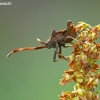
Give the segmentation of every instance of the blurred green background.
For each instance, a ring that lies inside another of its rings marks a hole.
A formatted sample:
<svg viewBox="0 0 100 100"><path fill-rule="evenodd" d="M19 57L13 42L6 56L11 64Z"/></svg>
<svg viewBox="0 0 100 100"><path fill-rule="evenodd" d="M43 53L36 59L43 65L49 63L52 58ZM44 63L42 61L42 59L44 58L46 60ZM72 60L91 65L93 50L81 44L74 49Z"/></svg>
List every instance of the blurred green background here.
<svg viewBox="0 0 100 100"><path fill-rule="evenodd" d="M52 60L54 49L46 49L35 51L25 51L14 54L6 60L6 55L13 49L19 47L33 46L37 46L41 43L37 42L36 38L40 38L41 40L46 41L49 37L51 33L52 29L54 29L58 31L62 29L65 29L66 27L67 20L72 20L76 25L78 21L84 21L94 26L100 23L100 0L46 0L10 0L11 3L12 1L12 5L8 6L0 6L0 61L0 100L58 100L58 96L62 91L69 90L73 90L73 84L62 86L59 85L59 79L61 79L64 70L69 69L66 61L62 61L55 63ZM67 49L63 49L63 55L68 55L72 52L70 48ZM0 2L9 2L6 0L0 0ZM98 87L99 91L100 87Z"/></svg>

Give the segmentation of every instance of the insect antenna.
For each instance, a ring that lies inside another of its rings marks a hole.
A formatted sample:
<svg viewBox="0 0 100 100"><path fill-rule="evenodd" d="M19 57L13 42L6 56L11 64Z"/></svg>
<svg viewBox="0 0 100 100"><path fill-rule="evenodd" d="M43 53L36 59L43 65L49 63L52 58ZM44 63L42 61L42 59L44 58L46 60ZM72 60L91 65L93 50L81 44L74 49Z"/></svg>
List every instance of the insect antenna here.
<svg viewBox="0 0 100 100"><path fill-rule="evenodd" d="M6 58L10 56L12 54L20 51L27 50L36 50L46 48L45 44L44 46L31 47L18 48L15 49L10 52L6 57Z"/></svg>

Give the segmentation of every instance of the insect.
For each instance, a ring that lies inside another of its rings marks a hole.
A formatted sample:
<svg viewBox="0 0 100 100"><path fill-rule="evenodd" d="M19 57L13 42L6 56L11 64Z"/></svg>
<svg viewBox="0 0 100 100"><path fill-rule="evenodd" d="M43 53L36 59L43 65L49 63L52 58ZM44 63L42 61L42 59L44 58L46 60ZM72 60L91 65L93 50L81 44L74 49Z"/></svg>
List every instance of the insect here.
<svg viewBox="0 0 100 100"><path fill-rule="evenodd" d="M71 20L68 20L66 29L58 31L54 30L52 30L50 38L45 42L44 42L41 40L37 38L37 42L38 41L43 45L41 46L31 47L17 48L11 51L6 57L8 57L12 54L23 50L36 50L40 49L47 48L49 49L54 48L54 50L53 61L56 62L57 60L56 59L56 55L58 52L58 56L61 60L61 54L62 48L60 47L67 47L69 46L64 44L68 43L72 43L70 42L77 37L77 31L74 24Z"/></svg>

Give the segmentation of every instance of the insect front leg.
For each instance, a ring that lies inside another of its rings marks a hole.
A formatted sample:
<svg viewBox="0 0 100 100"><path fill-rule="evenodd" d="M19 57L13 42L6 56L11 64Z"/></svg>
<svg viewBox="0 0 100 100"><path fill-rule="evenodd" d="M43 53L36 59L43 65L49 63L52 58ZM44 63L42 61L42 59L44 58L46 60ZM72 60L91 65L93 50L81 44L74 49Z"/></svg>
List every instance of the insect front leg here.
<svg viewBox="0 0 100 100"><path fill-rule="evenodd" d="M53 61L56 62L59 60L56 60L56 56L58 49L58 43L56 43L56 46L54 50Z"/></svg>

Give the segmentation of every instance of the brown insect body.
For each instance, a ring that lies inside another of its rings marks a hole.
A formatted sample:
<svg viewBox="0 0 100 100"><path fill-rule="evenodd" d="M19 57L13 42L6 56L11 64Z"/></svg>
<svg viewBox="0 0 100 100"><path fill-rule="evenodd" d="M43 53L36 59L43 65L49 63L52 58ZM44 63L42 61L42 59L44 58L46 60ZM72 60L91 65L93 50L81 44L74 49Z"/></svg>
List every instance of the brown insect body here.
<svg viewBox="0 0 100 100"><path fill-rule="evenodd" d="M42 44L44 45L42 46L32 47L18 48L11 51L7 56L8 57L13 53L24 50L36 50L46 48L50 49L51 48L55 48L53 59L54 63L56 60L56 54L58 50L59 47L59 52L61 55L61 46L66 47L65 45L66 43L70 43L73 39L77 37L77 32L75 27L72 21L69 20L67 23L67 28L65 30L61 30L57 32L55 31L57 30L52 30L52 32L50 38L45 42L44 42L37 38L37 42L38 41ZM60 57L62 56L58 55L59 58L62 58Z"/></svg>
<svg viewBox="0 0 100 100"><path fill-rule="evenodd" d="M51 37L47 40L46 44L47 43L49 47L53 47L51 46L55 47L57 42L59 44L57 45L64 46L65 46L66 43L70 43L73 39L74 38L76 38L77 36L76 32L77 34L74 24L70 21L69 22L68 20L67 27L65 30L61 30L57 32L54 30L52 32ZM69 38L67 37L70 36ZM71 38L72 36L73 38Z"/></svg>

